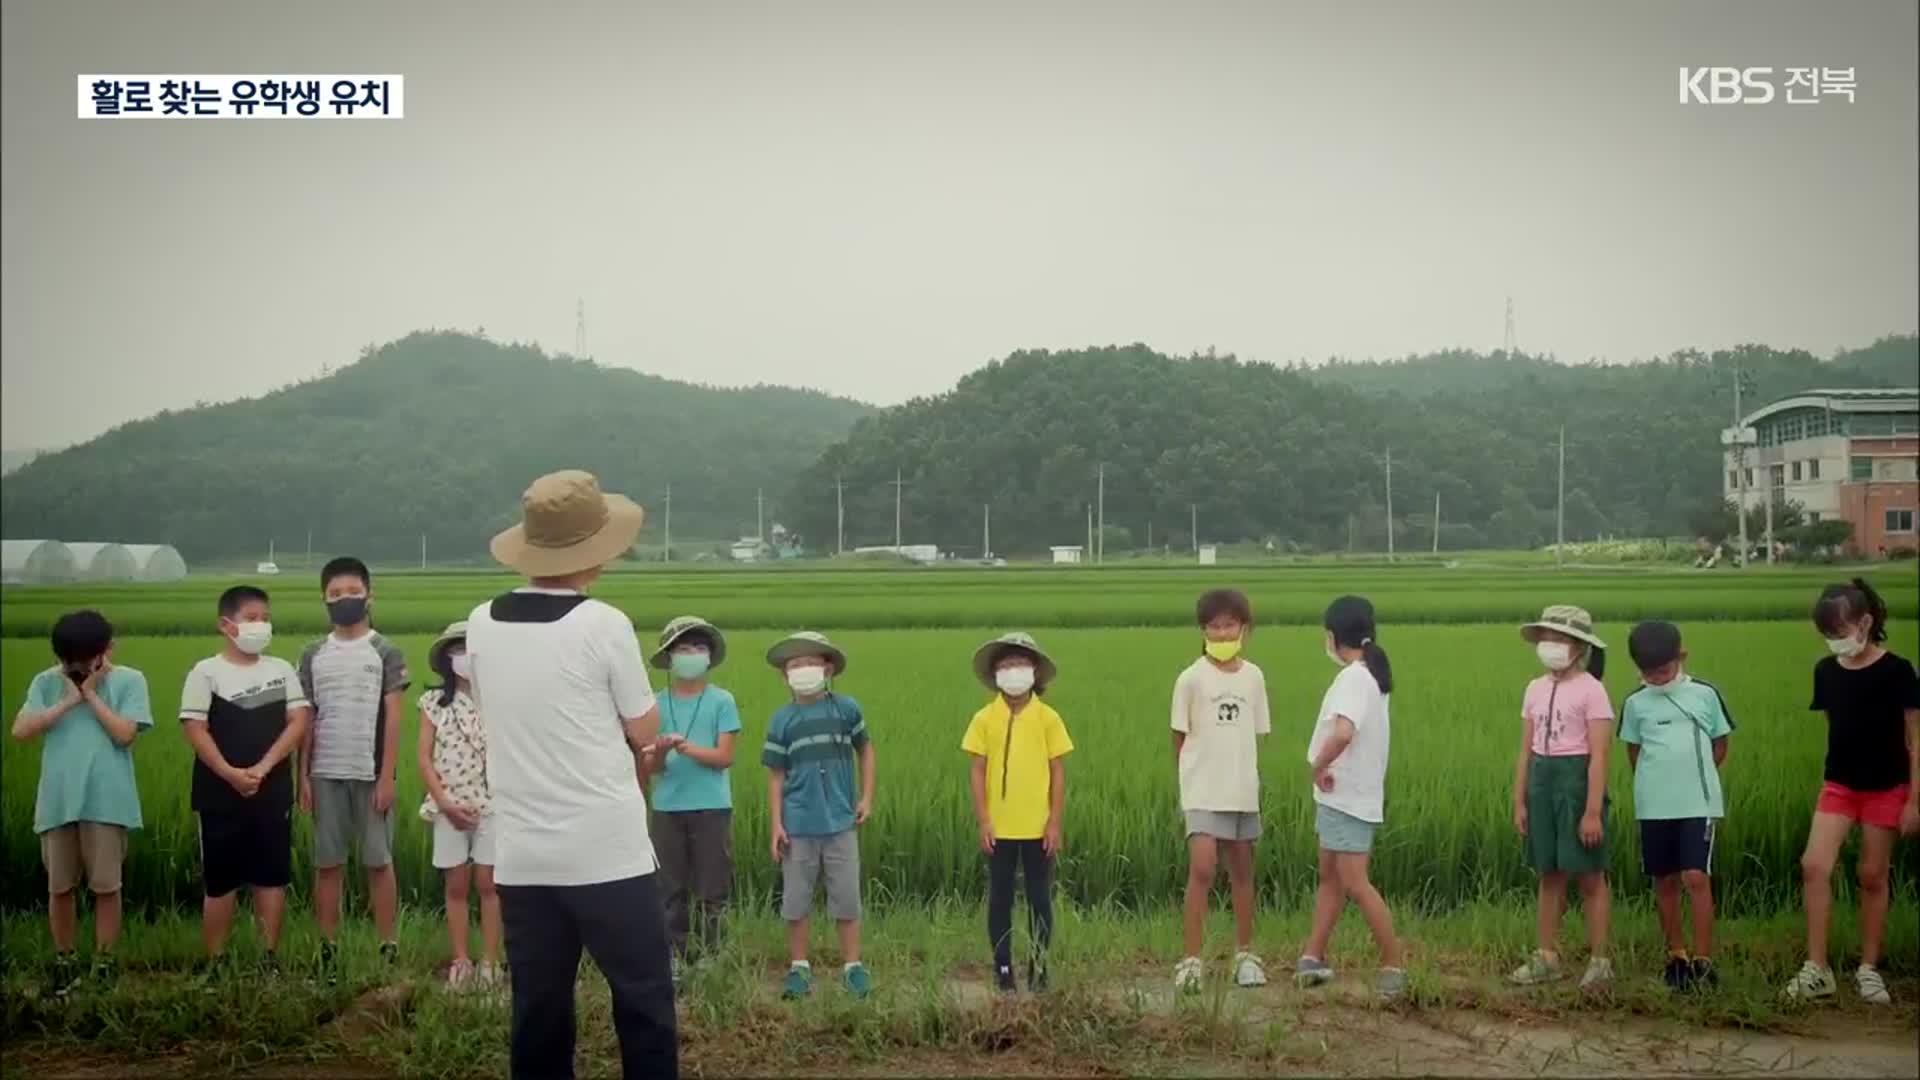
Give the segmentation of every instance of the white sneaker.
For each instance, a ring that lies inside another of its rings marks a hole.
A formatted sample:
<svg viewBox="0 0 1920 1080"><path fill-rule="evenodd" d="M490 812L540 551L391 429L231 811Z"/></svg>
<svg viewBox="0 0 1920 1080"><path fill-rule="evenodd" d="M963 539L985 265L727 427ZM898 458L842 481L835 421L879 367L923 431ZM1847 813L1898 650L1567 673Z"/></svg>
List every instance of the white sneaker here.
<svg viewBox="0 0 1920 1080"><path fill-rule="evenodd" d="M1859 997L1864 1003L1878 1005L1892 1005L1892 1000L1883 978L1874 966L1862 964L1857 969L1855 974L1856 986Z"/></svg>
<svg viewBox="0 0 1920 1080"><path fill-rule="evenodd" d="M447 977L447 985L450 990L459 990L464 989L473 981L475 974L475 968L469 960L456 960L450 966Z"/></svg>
<svg viewBox="0 0 1920 1080"><path fill-rule="evenodd" d="M1202 971L1202 961L1196 956L1188 956L1176 965L1174 977L1176 991L1189 992L1200 990Z"/></svg>
<svg viewBox="0 0 1920 1080"><path fill-rule="evenodd" d="M1614 974L1613 967L1609 958L1596 957L1591 959L1578 985L1580 990L1587 992L1595 992L1607 989L1611 984Z"/></svg>
<svg viewBox="0 0 1920 1080"><path fill-rule="evenodd" d="M1807 961L1784 988L1784 997L1794 1001L1808 1001L1832 998L1838 989L1831 969Z"/></svg>
<svg viewBox="0 0 1920 1080"><path fill-rule="evenodd" d="M1235 958L1235 981L1240 988L1251 988L1266 985L1268 980L1260 961L1252 952L1240 951Z"/></svg>

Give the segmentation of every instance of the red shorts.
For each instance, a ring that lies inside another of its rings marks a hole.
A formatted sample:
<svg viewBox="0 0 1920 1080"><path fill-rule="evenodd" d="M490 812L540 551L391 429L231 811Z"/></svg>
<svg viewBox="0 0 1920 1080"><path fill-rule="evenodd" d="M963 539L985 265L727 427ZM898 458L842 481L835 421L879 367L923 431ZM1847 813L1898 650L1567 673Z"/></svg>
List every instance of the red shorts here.
<svg viewBox="0 0 1920 1080"><path fill-rule="evenodd" d="M1896 830L1900 824L1901 815L1909 796L1910 786L1906 784L1885 791L1865 792L1857 791L1833 782L1826 782L1821 790L1816 807L1816 812L1842 816L1865 825Z"/></svg>

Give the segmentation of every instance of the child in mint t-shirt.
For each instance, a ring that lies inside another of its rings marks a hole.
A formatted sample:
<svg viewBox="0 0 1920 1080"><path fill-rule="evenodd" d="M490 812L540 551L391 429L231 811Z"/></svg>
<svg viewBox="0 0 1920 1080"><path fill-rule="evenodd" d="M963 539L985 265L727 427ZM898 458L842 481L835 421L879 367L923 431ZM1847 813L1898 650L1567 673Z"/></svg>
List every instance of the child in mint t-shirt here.
<svg viewBox="0 0 1920 1080"><path fill-rule="evenodd" d="M659 698L660 735L642 754L642 774L652 780L650 832L666 889L666 915L677 965L689 956L706 957L719 947L722 922L732 883L730 768L741 723L736 700L727 690L710 684L711 671L725 659L725 641L718 629L704 619L685 615L668 622L650 659L653 667L671 672L670 690ZM699 914L697 937L693 929L695 909ZM690 936L697 947L689 953Z"/></svg>
<svg viewBox="0 0 1920 1080"><path fill-rule="evenodd" d="M78 984L76 892L84 882L94 898L95 976L106 981L116 973L112 955L121 927L121 882L129 832L143 825L130 749L139 731L152 726L147 683L141 671L112 664L113 632L110 623L97 611L85 610L64 614L51 629L51 646L59 664L35 675L11 731L18 741L44 736L33 821L48 878L50 931L56 948L51 993L63 997Z"/></svg>
<svg viewBox="0 0 1920 1080"><path fill-rule="evenodd" d="M1671 990L1703 989L1718 985L1711 957L1714 904L1710 877L1715 823L1726 814L1718 767L1725 759L1734 724L1716 687L1684 672L1685 653L1679 629L1669 622L1650 621L1637 624L1629 635L1629 650L1644 684L1629 694L1621 707L1621 732L1634 772L1634 793L1645 871L1655 882L1658 913L1669 953L1664 977ZM1683 887L1692 906L1692 955L1687 951L1680 913Z"/></svg>

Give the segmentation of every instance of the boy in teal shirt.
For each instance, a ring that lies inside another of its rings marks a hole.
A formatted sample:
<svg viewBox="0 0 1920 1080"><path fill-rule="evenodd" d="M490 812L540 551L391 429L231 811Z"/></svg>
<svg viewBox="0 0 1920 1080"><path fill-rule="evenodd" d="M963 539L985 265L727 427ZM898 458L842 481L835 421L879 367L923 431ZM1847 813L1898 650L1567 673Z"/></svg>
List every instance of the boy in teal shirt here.
<svg viewBox="0 0 1920 1080"><path fill-rule="evenodd" d="M57 953L51 992L61 997L78 985L76 891L84 878L94 899L95 976L110 981L116 970L112 955L121 927L121 882L129 832L143 826L130 749L139 731L152 726L147 683L141 671L112 664L113 632L110 624L98 611L84 610L63 615L52 627L51 645L59 664L35 676L12 728L14 738L21 741L45 735L33 822L48 877L50 929Z"/></svg>
<svg viewBox="0 0 1920 1080"><path fill-rule="evenodd" d="M793 699L774 714L761 755L768 770L772 858L782 864L781 917L787 922L790 965L782 994L793 999L811 993L812 975L808 958L809 926L815 888L824 876L830 916L835 920L842 952L842 984L851 996L862 999L871 991L871 978L860 958L860 878L857 830L870 817L875 779L875 756L859 703L830 689L830 681L846 672L846 655L821 634L801 630L777 643L766 653L769 664L783 673Z"/></svg>
<svg viewBox="0 0 1920 1080"><path fill-rule="evenodd" d="M727 690L711 685L710 672L725 660L725 640L716 627L700 617L683 616L668 622L650 659L651 666L671 672L670 692L659 698L660 734L642 753L642 780L652 779L650 833L666 889L666 915L674 952L675 970L688 957L694 907L699 907L698 957L710 956L720 943L722 921L732 882L730 768L741 723L736 700Z"/></svg>
<svg viewBox="0 0 1920 1080"><path fill-rule="evenodd" d="M1725 759L1734 725L1720 692L1712 684L1686 674L1680 629L1668 622L1650 621L1638 624L1629 636L1629 653L1641 673L1643 685L1628 695L1621 708L1621 731L1634 772L1634 793L1645 871L1654 879L1659 917L1669 951L1664 979L1676 991L1718 985L1711 957L1714 909L1710 875L1714 827L1726 812L1718 768ZM1693 953L1687 953L1680 918L1681 893L1684 886L1692 907Z"/></svg>

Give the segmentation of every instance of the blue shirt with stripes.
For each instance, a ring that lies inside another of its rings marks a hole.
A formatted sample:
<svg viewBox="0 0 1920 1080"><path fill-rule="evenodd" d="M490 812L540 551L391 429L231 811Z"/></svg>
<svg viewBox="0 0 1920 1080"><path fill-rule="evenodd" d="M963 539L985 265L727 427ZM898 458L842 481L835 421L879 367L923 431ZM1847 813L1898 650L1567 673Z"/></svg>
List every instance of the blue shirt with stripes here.
<svg viewBox="0 0 1920 1080"><path fill-rule="evenodd" d="M866 746L868 739L862 711L854 699L833 693L808 704L790 703L774 713L763 749L761 762L770 769L784 770L782 805L783 825L789 836L830 836L853 829L858 791L855 755Z"/></svg>

